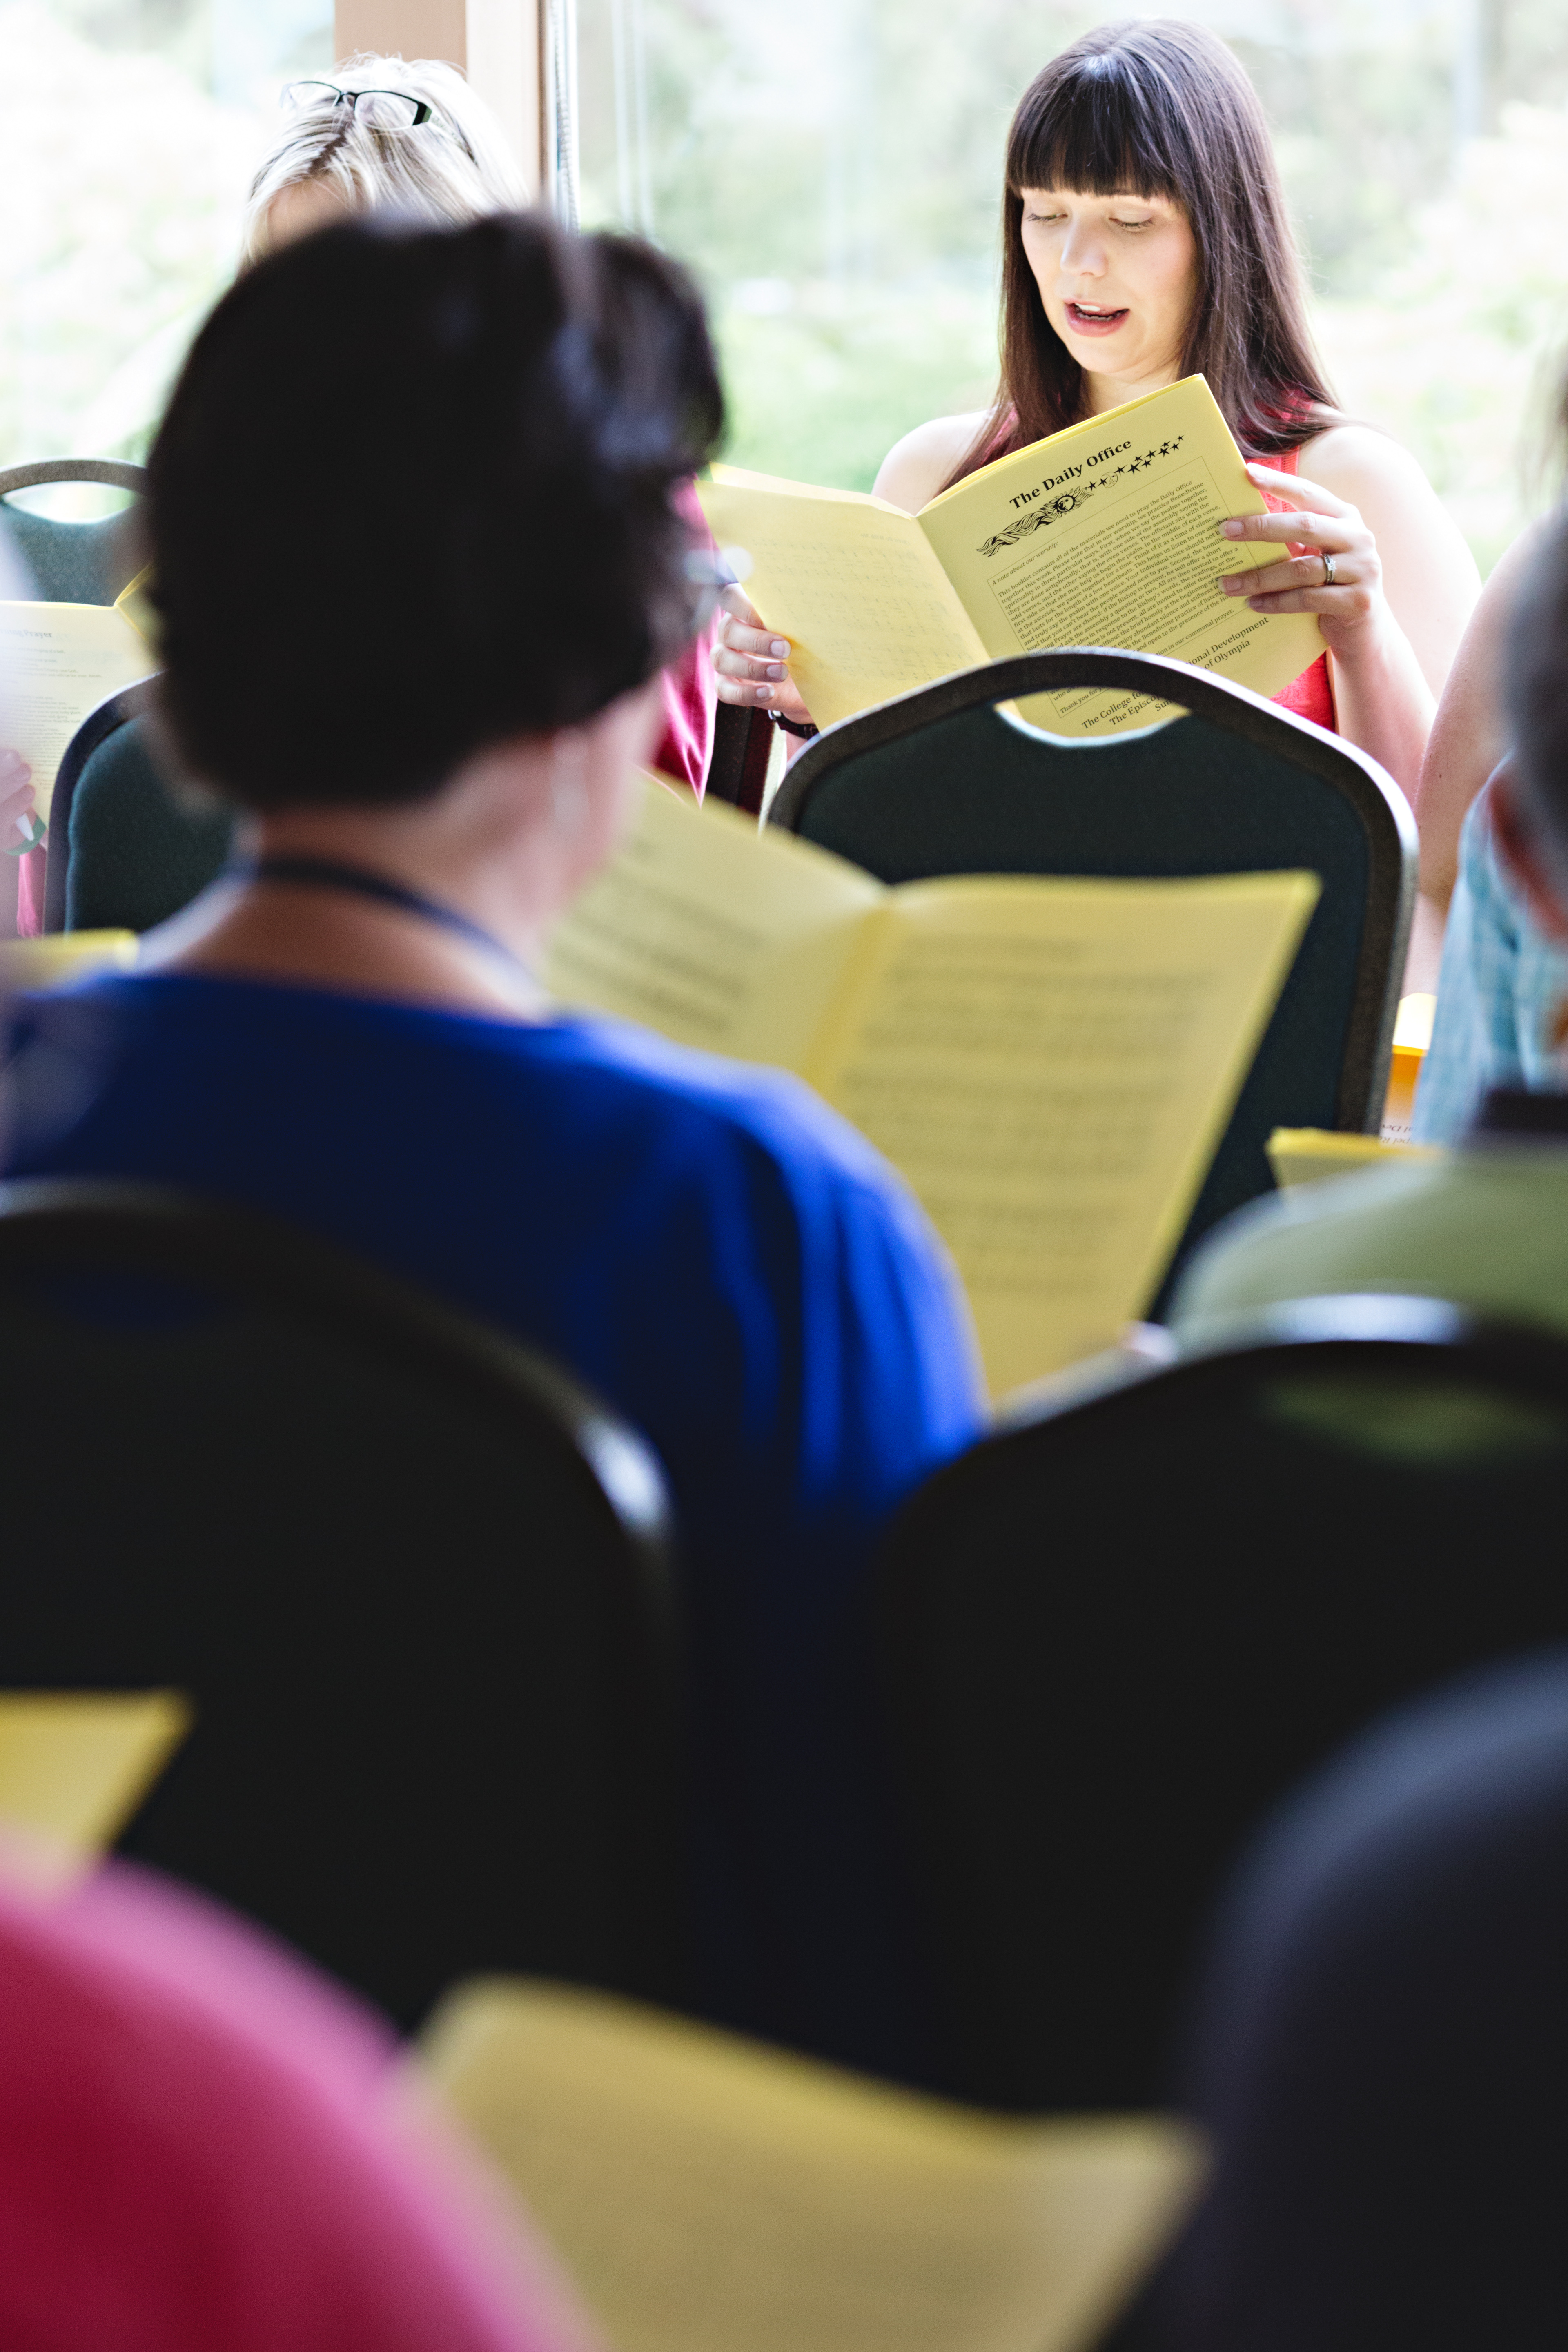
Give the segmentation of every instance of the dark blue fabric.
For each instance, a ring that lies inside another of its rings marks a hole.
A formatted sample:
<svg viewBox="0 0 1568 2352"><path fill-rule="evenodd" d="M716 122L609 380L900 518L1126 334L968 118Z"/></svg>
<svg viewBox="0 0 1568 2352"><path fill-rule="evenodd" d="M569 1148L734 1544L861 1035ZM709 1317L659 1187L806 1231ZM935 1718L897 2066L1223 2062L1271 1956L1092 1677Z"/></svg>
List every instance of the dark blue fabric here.
<svg viewBox="0 0 1568 2352"><path fill-rule="evenodd" d="M14 1041L7 1171L163 1181L264 1209L375 1259L555 1355L651 1437L671 1477L690 1583L707 2004L711 2013L867 2066L921 2072L919 2005L868 1730L869 1696L860 1606L872 1538L893 1505L978 1428L978 1376L954 1285L917 1206L867 1144L793 1079L685 1052L631 1026L572 1019L535 1027L311 991L192 975L117 976L23 1003Z"/></svg>
<svg viewBox="0 0 1568 2352"><path fill-rule="evenodd" d="M1402 1712L1361 1741L1285 1809L1246 1867L1226 1907L1205 1990L1194 2070L1194 2104L1216 2142L1213 2188L1158 2299L1160 2352L1557 2352L1568 2339L1568 1653L1557 1651L1482 1673Z"/></svg>

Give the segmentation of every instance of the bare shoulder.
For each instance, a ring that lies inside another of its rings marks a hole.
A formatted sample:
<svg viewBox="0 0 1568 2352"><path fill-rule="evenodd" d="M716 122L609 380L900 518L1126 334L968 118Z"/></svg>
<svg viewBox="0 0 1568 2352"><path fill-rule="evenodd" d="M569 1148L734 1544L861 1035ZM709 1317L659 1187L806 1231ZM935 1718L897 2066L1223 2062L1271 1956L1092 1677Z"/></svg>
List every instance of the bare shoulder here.
<svg viewBox="0 0 1568 2352"><path fill-rule="evenodd" d="M1371 425L1350 421L1331 425L1302 446L1299 460L1300 474L1359 505L1366 495L1413 497L1437 506L1436 496L1418 459L1397 441Z"/></svg>
<svg viewBox="0 0 1568 2352"><path fill-rule="evenodd" d="M1462 533L1429 480L1420 459L1373 425L1334 425L1301 446L1300 473L1356 508L1376 538L1394 608L1416 592L1422 568L1444 573L1462 622L1481 590L1481 575Z"/></svg>
<svg viewBox="0 0 1568 2352"><path fill-rule="evenodd" d="M1522 585L1543 541L1547 527L1544 518L1527 526L1500 557L1481 588L1454 665L1450 681L1454 695L1469 692L1468 681L1473 673L1484 676L1486 691L1496 698L1504 658L1506 644Z"/></svg>
<svg viewBox="0 0 1568 2352"><path fill-rule="evenodd" d="M1541 517L1526 526L1498 559L1482 589L1480 605L1500 639L1512 614L1521 587L1547 539L1552 518Z"/></svg>
<svg viewBox="0 0 1568 2352"><path fill-rule="evenodd" d="M1416 651L1435 693L1439 691L1480 588L1479 573L1468 544L1415 457L1391 436L1369 425L1349 422L1332 425L1302 446L1299 473L1354 507L1377 541L1388 600Z"/></svg>
<svg viewBox="0 0 1568 2352"><path fill-rule="evenodd" d="M984 411L936 418L912 429L895 445L882 463L874 486L876 495L913 514L935 496L973 440L984 418Z"/></svg>

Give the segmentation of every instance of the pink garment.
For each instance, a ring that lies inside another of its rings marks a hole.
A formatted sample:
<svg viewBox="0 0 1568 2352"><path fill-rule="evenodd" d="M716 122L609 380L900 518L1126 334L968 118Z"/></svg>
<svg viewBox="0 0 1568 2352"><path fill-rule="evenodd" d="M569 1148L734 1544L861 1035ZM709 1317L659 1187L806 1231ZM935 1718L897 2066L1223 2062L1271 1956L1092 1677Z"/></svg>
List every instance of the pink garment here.
<svg viewBox="0 0 1568 2352"><path fill-rule="evenodd" d="M1323 653L1307 670L1272 698L1279 706L1313 721L1331 732L1338 732L1337 714L1327 652ZM1267 460L1279 470L1289 474L1299 474L1300 451L1298 446ZM1263 491L1266 503L1272 511L1289 511L1287 499ZM1290 551L1299 551L1294 542Z"/></svg>
<svg viewBox="0 0 1568 2352"><path fill-rule="evenodd" d="M706 629L687 646L679 659L662 673L665 730L653 755L653 763L663 774L689 784L699 801L702 798L714 740L717 690L711 658L721 615L715 612ZM714 545L693 485L687 481L676 492L675 505L691 528L695 545L710 550Z"/></svg>
<svg viewBox="0 0 1568 2352"><path fill-rule="evenodd" d="M8 2352L587 2352L594 2340L549 2269L505 2231L453 2150L394 2111L394 2042L370 2015L212 1906L114 1865L65 1897L43 1901L10 1884L0 1885L0 2341Z"/></svg>
<svg viewBox="0 0 1568 2352"><path fill-rule="evenodd" d="M43 935L44 923L47 845L40 845L17 859L17 893L16 936L23 938L35 938Z"/></svg>

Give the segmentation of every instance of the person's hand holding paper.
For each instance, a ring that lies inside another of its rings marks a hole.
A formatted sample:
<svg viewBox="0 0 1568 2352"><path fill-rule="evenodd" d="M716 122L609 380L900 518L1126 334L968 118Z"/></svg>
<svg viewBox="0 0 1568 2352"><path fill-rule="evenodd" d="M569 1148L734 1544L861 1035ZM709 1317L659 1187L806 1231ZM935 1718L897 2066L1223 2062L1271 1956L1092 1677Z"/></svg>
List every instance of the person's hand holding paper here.
<svg viewBox="0 0 1568 2352"><path fill-rule="evenodd" d="M744 546L753 563L747 588L770 631L790 646L782 668L768 636L736 619L721 633L722 698L780 708L792 689L819 725L827 725L950 674L1031 649L1081 645L1174 656L1267 696L1280 692L1323 654L1323 639L1312 613L1238 608L1219 585L1220 526L1252 512L1267 523L1267 504L1203 378L1193 377L1098 415L981 467L910 514L883 499L716 467L698 490L716 541ZM1169 707L1095 689L1033 696L1023 715L1070 738L1151 723ZM1271 550L1247 541L1226 551L1237 571L1268 567Z"/></svg>
<svg viewBox="0 0 1568 2352"><path fill-rule="evenodd" d="M713 658L719 699L733 704L773 709L797 725L811 725L811 716L786 667L793 648L787 640L768 630L742 588L731 584L720 599L730 618L722 630Z"/></svg>
<svg viewBox="0 0 1568 2352"><path fill-rule="evenodd" d="M12 749L0 750L0 848L11 855L24 855L43 835L32 814L36 800L31 768L20 753Z"/></svg>
<svg viewBox="0 0 1568 2352"><path fill-rule="evenodd" d="M70 740L89 712L110 695L151 675L158 667L157 656L135 626L116 605L0 600L0 730L29 769L37 808L25 848L42 839L56 775ZM6 792L6 779L0 775L0 797Z"/></svg>

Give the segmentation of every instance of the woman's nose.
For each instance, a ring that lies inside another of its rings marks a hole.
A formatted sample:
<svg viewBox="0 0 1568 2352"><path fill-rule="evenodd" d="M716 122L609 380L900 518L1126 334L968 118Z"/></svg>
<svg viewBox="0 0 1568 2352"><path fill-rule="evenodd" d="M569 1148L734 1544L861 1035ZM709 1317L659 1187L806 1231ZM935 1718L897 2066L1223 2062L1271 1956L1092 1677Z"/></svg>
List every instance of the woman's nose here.
<svg viewBox="0 0 1568 2352"><path fill-rule="evenodd" d="M1104 242L1092 224L1075 220L1070 225L1061 250L1061 268L1065 275L1099 277L1104 273L1105 262Z"/></svg>

